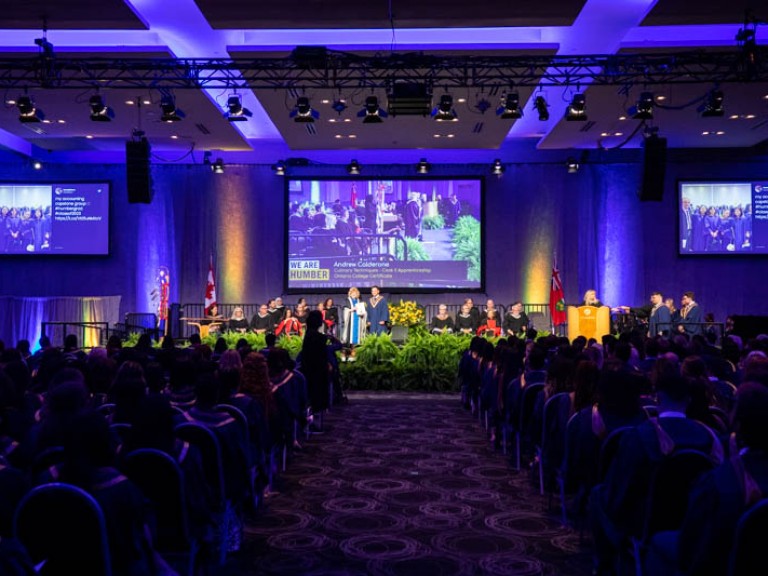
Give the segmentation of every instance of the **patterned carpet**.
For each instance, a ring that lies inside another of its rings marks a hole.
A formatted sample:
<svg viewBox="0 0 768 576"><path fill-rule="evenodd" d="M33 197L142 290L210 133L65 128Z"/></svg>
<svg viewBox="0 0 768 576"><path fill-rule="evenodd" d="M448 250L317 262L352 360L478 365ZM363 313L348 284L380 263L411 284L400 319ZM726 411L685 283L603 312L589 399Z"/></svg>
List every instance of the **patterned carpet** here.
<svg viewBox="0 0 768 576"><path fill-rule="evenodd" d="M279 494L270 497L263 512L247 521L242 549L231 557L222 573L244 575L372 575L376 576L497 575L584 575L592 573L588 545L580 545L578 533L559 524L556 500L548 512L548 501L533 488L528 473L517 473L500 452L493 450L477 420L461 408L457 397L359 394L325 416L325 433L314 435L291 460L277 487Z"/></svg>

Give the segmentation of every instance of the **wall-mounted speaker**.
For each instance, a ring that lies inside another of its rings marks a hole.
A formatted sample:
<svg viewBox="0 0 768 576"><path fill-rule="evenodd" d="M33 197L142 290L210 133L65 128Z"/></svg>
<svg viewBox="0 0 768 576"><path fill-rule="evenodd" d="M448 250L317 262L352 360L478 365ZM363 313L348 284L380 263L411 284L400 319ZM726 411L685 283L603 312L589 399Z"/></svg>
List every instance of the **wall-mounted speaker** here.
<svg viewBox="0 0 768 576"><path fill-rule="evenodd" d="M153 195L153 191L150 167L150 156L151 150L150 145L147 139L142 137L140 140L131 140L126 142L126 179L128 198L129 203L151 203Z"/></svg>
<svg viewBox="0 0 768 576"><path fill-rule="evenodd" d="M643 150L643 158L642 177L639 190L639 197L641 201L661 201L663 198L666 167L667 143L667 139L653 135L645 139Z"/></svg>

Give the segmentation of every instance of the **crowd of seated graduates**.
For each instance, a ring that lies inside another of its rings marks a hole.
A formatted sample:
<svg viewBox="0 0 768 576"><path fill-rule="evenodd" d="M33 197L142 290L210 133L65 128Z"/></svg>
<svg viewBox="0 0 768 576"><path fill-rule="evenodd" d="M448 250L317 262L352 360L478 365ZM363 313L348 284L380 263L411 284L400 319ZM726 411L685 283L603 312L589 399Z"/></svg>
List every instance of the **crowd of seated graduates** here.
<svg viewBox="0 0 768 576"><path fill-rule="evenodd" d="M521 457L511 465L530 475L532 488L547 498L550 511L553 497L561 499L563 521L578 527L593 552L594 574L729 574L736 524L743 515L768 496L768 335L746 341L728 334L717 347L702 336L645 337L629 333L604 337L602 341L546 336L537 340L501 339L495 345L486 338L474 337L459 364L458 377L463 407L474 414L495 450L505 450L515 436ZM673 457L702 463L688 483L655 481L674 465Z"/></svg>
<svg viewBox="0 0 768 576"><path fill-rule="evenodd" d="M41 338L41 349L31 355L27 341L8 349L0 341L0 574L31 574L23 544L14 538L14 515L22 498L34 487L58 481L78 486L93 496L105 515L114 575L165 574L169 564L153 545L152 509L144 495L123 468L127 455L138 449L155 449L172 456L182 471L190 533L200 544L199 563L211 563L225 545L230 552L237 549L244 519L261 512L264 500L279 489L279 473L295 450L300 450L314 427L312 411L327 409L328 395L308 390L308 380L299 364L270 338L266 349L253 351L244 339L233 349L217 347L217 352L193 338L189 346L177 346L169 337L157 348L144 336L134 347L123 347L119 339L111 339L108 345L87 352L78 348L76 336L68 336L65 347L52 346L46 337ZM220 509L208 473L205 450L178 432L187 423L199 424L213 433L220 449L227 511ZM227 535L221 534L222 514L229 514Z"/></svg>

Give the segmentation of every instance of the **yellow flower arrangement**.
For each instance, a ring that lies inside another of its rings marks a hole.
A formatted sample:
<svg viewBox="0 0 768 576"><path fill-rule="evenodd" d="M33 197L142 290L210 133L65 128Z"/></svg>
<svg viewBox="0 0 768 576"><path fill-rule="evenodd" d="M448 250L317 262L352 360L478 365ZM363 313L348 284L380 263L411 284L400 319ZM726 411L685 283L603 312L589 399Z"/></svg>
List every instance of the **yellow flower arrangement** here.
<svg viewBox="0 0 768 576"><path fill-rule="evenodd" d="M389 309L390 321L392 325L411 326L420 324L424 318L424 312L415 301L401 301L397 304L389 303L388 307Z"/></svg>

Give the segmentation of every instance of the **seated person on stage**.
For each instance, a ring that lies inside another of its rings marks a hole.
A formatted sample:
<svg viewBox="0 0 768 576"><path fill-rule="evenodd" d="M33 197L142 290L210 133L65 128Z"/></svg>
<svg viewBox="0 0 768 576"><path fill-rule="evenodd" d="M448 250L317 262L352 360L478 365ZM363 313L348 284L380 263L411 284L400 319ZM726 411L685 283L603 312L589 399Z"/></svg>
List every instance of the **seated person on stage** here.
<svg viewBox="0 0 768 576"><path fill-rule="evenodd" d="M510 305L510 311L505 315L503 323L503 333L505 336L524 337L526 336L529 324L529 320L523 309L523 305L521 301L516 301Z"/></svg>
<svg viewBox="0 0 768 576"><path fill-rule="evenodd" d="M454 333L454 322L452 317L448 313L446 304L440 304L437 315L433 316L430 325L430 330L431 334Z"/></svg>
<svg viewBox="0 0 768 576"><path fill-rule="evenodd" d="M301 324L303 329L306 324L306 319L309 312L310 311L305 298L302 297L298 299L296 307L293 315Z"/></svg>
<svg viewBox="0 0 768 576"><path fill-rule="evenodd" d="M289 307L285 312L285 317L277 326L275 330L275 335L280 336L281 334L290 335L296 335L301 336L303 332L301 323L293 314L292 310Z"/></svg>
<svg viewBox="0 0 768 576"><path fill-rule="evenodd" d="M500 313L498 309L497 309L493 300L489 298L487 300L485 308L482 313L480 313L478 321L480 326L486 323L487 315L489 310L493 310L496 314L496 318L500 318Z"/></svg>
<svg viewBox="0 0 768 576"><path fill-rule="evenodd" d="M333 298L329 297L323 302L323 309L324 313L323 318L326 328L326 332L335 336L336 329L339 321L338 309L334 304Z"/></svg>
<svg viewBox="0 0 768 576"><path fill-rule="evenodd" d="M474 317L471 313L469 305L465 302L462 306L459 314L457 315L455 323L455 330L457 333L475 335L478 326L477 325Z"/></svg>
<svg viewBox="0 0 768 576"><path fill-rule="evenodd" d="M248 331L249 327L249 323L247 319L244 315L243 307L237 307L233 309L233 313L229 321L228 328L230 331L244 333Z"/></svg>
<svg viewBox="0 0 768 576"><path fill-rule="evenodd" d="M270 310L274 318L274 324L276 325L284 319L286 310L287 310L286 306L284 305L281 297L274 298L274 308Z"/></svg>
<svg viewBox="0 0 768 576"><path fill-rule="evenodd" d="M477 331L477 336L493 336L497 337L501 336L501 326L498 319L497 314L495 309L491 309L486 312L485 323L480 326Z"/></svg>
<svg viewBox="0 0 768 576"><path fill-rule="evenodd" d="M254 315L251 321L250 328L255 333L270 333L274 331L273 315L270 314L267 304L260 305L258 313Z"/></svg>

